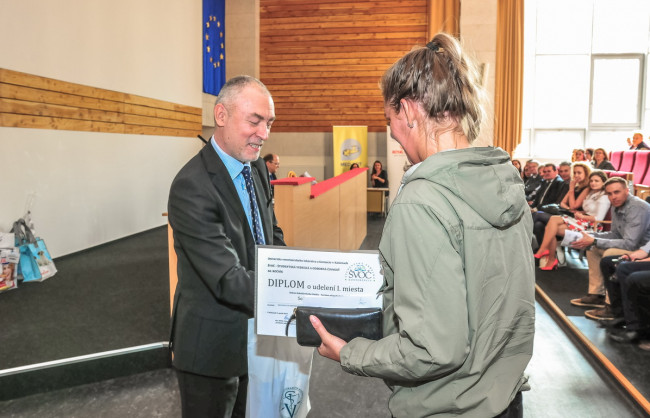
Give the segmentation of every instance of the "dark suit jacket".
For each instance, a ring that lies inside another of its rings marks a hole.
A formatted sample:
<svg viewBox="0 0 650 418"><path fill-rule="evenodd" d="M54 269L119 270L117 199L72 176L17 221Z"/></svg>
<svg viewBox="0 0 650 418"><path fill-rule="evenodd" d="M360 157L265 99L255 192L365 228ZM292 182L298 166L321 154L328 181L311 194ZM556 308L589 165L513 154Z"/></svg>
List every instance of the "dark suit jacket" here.
<svg viewBox="0 0 650 418"><path fill-rule="evenodd" d="M555 203L560 203L568 191L569 187L569 183L564 182L558 175L549 186L547 180L543 181L541 186L537 193L535 200L532 206L539 209L543 205ZM546 190L548 186L548 192Z"/></svg>
<svg viewBox="0 0 650 418"><path fill-rule="evenodd" d="M178 284L175 292L170 342L174 353L174 367L197 374L216 377L232 377L247 374L247 319L254 315L255 242L237 192L225 166L211 144L208 144L181 169L172 183L168 205L169 220L174 234L174 248L177 255ZM250 163L266 244L284 245L282 230L277 225L272 204L267 170L263 159Z"/></svg>

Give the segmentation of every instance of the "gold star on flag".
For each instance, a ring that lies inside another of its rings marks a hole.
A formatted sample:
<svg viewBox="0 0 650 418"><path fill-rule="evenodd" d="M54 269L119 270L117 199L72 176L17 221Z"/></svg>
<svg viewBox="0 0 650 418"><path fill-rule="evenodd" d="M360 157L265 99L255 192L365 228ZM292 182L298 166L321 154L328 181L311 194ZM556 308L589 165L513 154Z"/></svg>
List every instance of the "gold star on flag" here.
<svg viewBox="0 0 650 418"><path fill-rule="evenodd" d="M210 27L210 23L208 22L206 22L206 27L209 28Z"/></svg>
<svg viewBox="0 0 650 418"><path fill-rule="evenodd" d="M210 46L207 46L207 52L210 53Z"/></svg>

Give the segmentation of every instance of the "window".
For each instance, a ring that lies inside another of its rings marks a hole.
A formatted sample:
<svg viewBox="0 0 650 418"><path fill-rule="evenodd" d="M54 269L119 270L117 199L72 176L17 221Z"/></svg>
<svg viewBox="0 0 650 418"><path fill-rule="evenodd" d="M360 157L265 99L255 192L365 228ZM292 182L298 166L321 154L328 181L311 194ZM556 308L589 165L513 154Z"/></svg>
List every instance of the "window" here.
<svg viewBox="0 0 650 418"><path fill-rule="evenodd" d="M617 2L609 0L525 0L524 87L522 145L517 148L515 155L547 158L568 159L574 148L603 147L609 151L627 148L626 139L638 130L646 137L650 136L650 95L647 91L650 79L646 63L650 49L650 0L628 0Z"/></svg>
<svg viewBox="0 0 650 418"><path fill-rule="evenodd" d="M641 117L641 102L642 70L643 56L639 55L628 57L622 56L592 55L592 83L591 90L592 98L591 127L619 125L625 127L636 128L640 127Z"/></svg>

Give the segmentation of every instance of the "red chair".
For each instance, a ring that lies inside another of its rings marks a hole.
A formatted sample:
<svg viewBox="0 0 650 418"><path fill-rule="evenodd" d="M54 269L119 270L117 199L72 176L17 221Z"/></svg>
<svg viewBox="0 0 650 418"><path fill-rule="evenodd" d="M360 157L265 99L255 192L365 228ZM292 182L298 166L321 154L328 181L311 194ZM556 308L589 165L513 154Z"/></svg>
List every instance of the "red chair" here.
<svg viewBox="0 0 650 418"><path fill-rule="evenodd" d="M621 177L625 179L627 181L631 181L632 179L633 174L631 172L613 171L604 171L608 178L615 177Z"/></svg>
<svg viewBox="0 0 650 418"><path fill-rule="evenodd" d="M617 171L628 172L632 172L632 170L634 166L635 159L635 155L637 151L624 151L623 154L622 158L621 163Z"/></svg>
<svg viewBox="0 0 650 418"><path fill-rule="evenodd" d="M620 164L621 166L621 161L623 153L623 151L612 151L610 154L610 161L615 168L615 170L619 170Z"/></svg>
<svg viewBox="0 0 650 418"><path fill-rule="evenodd" d="M647 170L645 176L641 179L642 180L636 183L640 185L649 186L650 188L650 170Z"/></svg>
<svg viewBox="0 0 650 418"><path fill-rule="evenodd" d="M633 179L636 179L636 183L638 183L644 179L647 171L648 165L650 161L650 151L635 151L635 158L634 167L632 171L633 175Z"/></svg>

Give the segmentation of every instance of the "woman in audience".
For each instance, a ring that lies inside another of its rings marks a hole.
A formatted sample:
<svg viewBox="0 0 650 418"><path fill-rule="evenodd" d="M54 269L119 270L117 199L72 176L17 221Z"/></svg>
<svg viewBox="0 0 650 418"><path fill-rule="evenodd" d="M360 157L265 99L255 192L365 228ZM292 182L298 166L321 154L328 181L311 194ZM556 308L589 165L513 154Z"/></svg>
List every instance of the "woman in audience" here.
<svg viewBox="0 0 650 418"><path fill-rule="evenodd" d="M614 171L615 169L612 163L608 159L607 152L602 148L597 148L594 153L594 168L600 170L609 170Z"/></svg>
<svg viewBox="0 0 650 418"><path fill-rule="evenodd" d="M377 188L388 188L388 183L387 174L382 165L381 161L375 161L373 165L373 171L371 177L371 183L372 187Z"/></svg>
<svg viewBox="0 0 650 418"><path fill-rule="evenodd" d="M594 149L592 148L587 148L585 149L585 153L586 161L589 161L587 162L592 163L594 158Z"/></svg>
<svg viewBox="0 0 650 418"><path fill-rule="evenodd" d="M522 163L518 160L512 160L512 163L518 171L520 176L523 180L523 172L521 164Z"/></svg>
<svg viewBox="0 0 650 418"><path fill-rule="evenodd" d="M571 160L571 162L582 161L586 161L584 150L580 149L574 149L573 152Z"/></svg>
<svg viewBox="0 0 650 418"><path fill-rule="evenodd" d="M572 164L572 178L569 184L569 190L564 197L560 204L560 207L573 211L581 210L583 202L589 191L589 177L591 173L591 168L587 162L576 162Z"/></svg>
<svg viewBox="0 0 650 418"><path fill-rule="evenodd" d="M353 163L351 164L349 169L351 170L357 168L359 168L359 164L355 162L356 163Z"/></svg>
<svg viewBox="0 0 650 418"><path fill-rule="evenodd" d="M582 204L583 210L574 212L574 218L567 216L555 216L551 217L546 227L544 238L538 250L534 256L537 258L548 257L547 262L545 267L540 267L541 270L552 270L556 268L558 263L556 256L556 250L558 242L556 236L564 236L566 229L579 231L594 230L596 227L596 220L604 220L610 207L610 202L603 187L607 177L602 171L598 170L591 173L589 177L589 190Z"/></svg>

